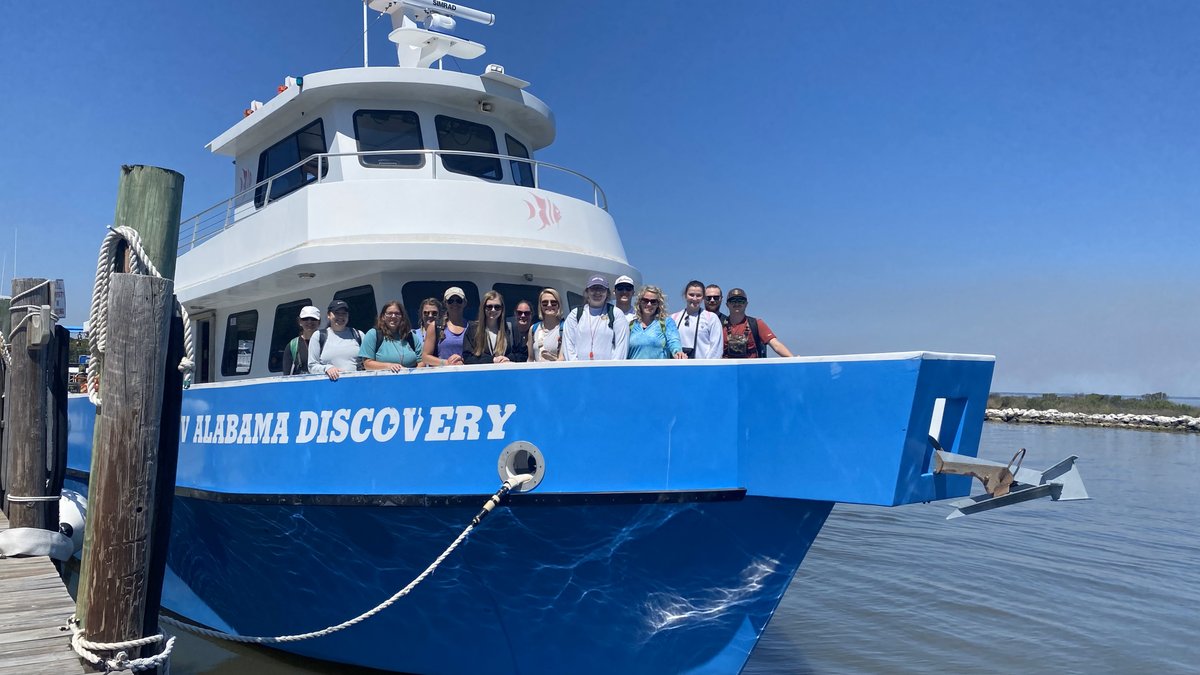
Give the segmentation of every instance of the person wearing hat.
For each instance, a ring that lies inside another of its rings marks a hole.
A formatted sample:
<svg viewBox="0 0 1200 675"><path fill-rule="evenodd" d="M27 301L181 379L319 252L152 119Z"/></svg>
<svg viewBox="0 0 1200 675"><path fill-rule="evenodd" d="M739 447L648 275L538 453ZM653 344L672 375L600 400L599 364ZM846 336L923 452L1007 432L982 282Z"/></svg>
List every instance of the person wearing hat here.
<svg viewBox="0 0 1200 675"><path fill-rule="evenodd" d="M671 315L678 328L684 353L688 358L703 359L717 359L722 358L723 345L722 324L718 316L702 307L706 286L698 280L691 280L685 287L683 296L686 303L684 309Z"/></svg>
<svg viewBox="0 0 1200 675"><path fill-rule="evenodd" d="M329 326L318 330L310 337L309 346L308 370L312 374L324 374L332 381L336 381L341 373L357 370L359 353L362 341L362 333L355 328L349 326L349 305L343 300L333 300L328 307Z"/></svg>
<svg viewBox="0 0 1200 675"><path fill-rule="evenodd" d="M726 299L726 305L729 310L729 315L724 327L725 335L724 358L766 358L766 346L770 346L781 358L794 356L762 320L746 315L745 311L749 300L744 290L740 288L732 288Z"/></svg>
<svg viewBox="0 0 1200 675"><path fill-rule="evenodd" d="M629 329L629 320L608 301L609 287L607 280L602 275L594 275L589 279L585 291L586 307L578 307L567 316L563 330L563 350L567 361L602 360L623 360L627 358Z"/></svg>
<svg viewBox="0 0 1200 675"><path fill-rule="evenodd" d="M464 318L466 295L460 287L453 286L446 289L443 296L446 312L445 323L440 326L435 324L427 325L422 357L423 362L428 366L460 365L464 363L463 356L464 337L467 329L467 323Z"/></svg>
<svg viewBox="0 0 1200 675"><path fill-rule="evenodd" d="M615 298L615 307L625 314L628 321L635 321L638 317L638 308L633 306L632 300L635 289L634 283L631 277L622 275L615 280L613 287Z"/></svg>
<svg viewBox="0 0 1200 675"><path fill-rule="evenodd" d="M284 375L295 375L308 374L308 341L320 325L320 313L318 308L312 305L303 307L298 316L298 322L300 331L299 336L292 339L283 349L282 364L282 371Z"/></svg>

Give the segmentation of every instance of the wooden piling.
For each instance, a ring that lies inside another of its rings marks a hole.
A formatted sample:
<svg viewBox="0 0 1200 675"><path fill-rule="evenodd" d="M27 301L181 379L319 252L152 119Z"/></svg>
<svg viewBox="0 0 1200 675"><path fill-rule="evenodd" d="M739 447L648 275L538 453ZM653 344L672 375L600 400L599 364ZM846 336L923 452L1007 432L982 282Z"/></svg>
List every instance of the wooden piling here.
<svg viewBox="0 0 1200 675"><path fill-rule="evenodd" d="M89 503L84 562L80 582L80 605L78 617L82 620L85 639L96 642L120 642L142 637L150 562L150 536L155 527L156 488L158 471L161 412L173 286L172 280L133 274L114 274L110 282L107 348L101 375L102 403L98 412L89 487Z"/></svg>
<svg viewBox="0 0 1200 675"><path fill-rule="evenodd" d="M4 510L5 481L4 471L5 463L5 442L4 405L5 389L7 381L7 368L4 360L0 357L0 511ZM0 296L0 332L7 343L11 327L10 314L11 299L7 296Z"/></svg>
<svg viewBox="0 0 1200 675"><path fill-rule="evenodd" d="M13 528L26 527L57 530L57 502L39 501L11 502L12 497L38 497L48 495L47 477L48 453L47 435L48 367L51 361L50 345L33 347L30 343L31 319L23 323L9 335L11 360L9 367L4 416L6 424L4 460L6 486L5 511ZM51 304L50 287L45 279L17 278L11 283L16 306ZM16 327L27 311L18 308L11 317L12 325Z"/></svg>
<svg viewBox="0 0 1200 675"><path fill-rule="evenodd" d="M116 209L113 227L127 226L137 230L141 238L143 247L150 259L164 278L173 279L175 271L184 180L183 175L172 170L149 166L122 166Z"/></svg>

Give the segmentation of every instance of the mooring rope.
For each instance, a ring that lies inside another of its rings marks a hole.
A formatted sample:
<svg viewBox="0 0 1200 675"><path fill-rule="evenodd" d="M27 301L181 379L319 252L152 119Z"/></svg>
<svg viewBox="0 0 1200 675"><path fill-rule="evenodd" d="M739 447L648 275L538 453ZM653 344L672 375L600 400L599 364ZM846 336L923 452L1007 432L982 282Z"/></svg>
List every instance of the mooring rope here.
<svg viewBox="0 0 1200 675"><path fill-rule="evenodd" d="M14 311L25 310L25 313L16 324L10 327L9 335L15 334L31 317L35 311L40 311L41 307L37 305L27 304L22 305L10 304L10 312ZM11 353L4 335L0 331L0 355L4 360L6 366L11 366ZM43 282L21 292L12 297L11 303L15 303L19 299L32 294L43 287L51 284L51 280L44 280ZM52 323L57 321L60 317L51 311Z"/></svg>
<svg viewBox="0 0 1200 675"><path fill-rule="evenodd" d="M528 474L522 474L513 477L503 483L499 490L489 498L479 512L458 536L438 557L407 585L398 591L389 598L366 612L346 621L320 630L298 634L268 637L262 636L241 636L206 628L190 623L176 620L166 616L160 617L160 621L176 626L201 635L240 643L271 644L294 642L326 636L356 625L376 615L407 595L436 570L440 565L467 537L470 533L501 501L512 490L533 478Z"/></svg>
<svg viewBox="0 0 1200 675"><path fill-rule="evenodd" d="M120 244L125 241L130 251L131 273L162 277L142 246L140 235L133 228L121 226L114 228L110 227L100 249L88 323L89 359L87 370L87 386L89 399L97 406L101 406L100 377L106 345L109 286L110 278L116 271L116 253ZM184 305L177 303L183 321L185 354L178 367L185 377L184 387L190 386L194 357L190 319Z"/></svg>
<svg viewBox="0 0 1200 675"><path fill-rule="evenodd" d="M173 635L167 639L162 652L149 657L129 659L128 650L161 642L166 636L162 634L121 642L104 643L88 641L83 636L83 631L75 617L71 617L68 621L68 626L72 633L71 646L76 653L94 666L106 672L132 671L137 672L159 667L168 661L176 639ZM96 653L98 651L113 651L118 652L111 658L107 659Z"/></svg>

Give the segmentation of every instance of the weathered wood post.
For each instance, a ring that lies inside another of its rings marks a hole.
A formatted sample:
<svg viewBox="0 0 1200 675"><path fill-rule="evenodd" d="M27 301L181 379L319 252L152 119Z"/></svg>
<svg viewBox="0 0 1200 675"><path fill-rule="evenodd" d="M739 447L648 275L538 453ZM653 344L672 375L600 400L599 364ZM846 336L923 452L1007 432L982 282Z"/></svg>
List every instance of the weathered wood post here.
<svg viewBox="0 0 1200 675"><path fill-rule="evenodd" d="M164 401L164 373L179 363L168 363L167 348L174 310L173 281L184 176L173 171L145 166L126 166L122 168L114 226L128 226L139 232L144 250L163 278L119 273L110 279L107 347L100 378L101 404L97 412L89 488L89 510L76 616L81 622L85 639L95 642L122 642L157 633L157 614L167 542L153 539L169 534L170 506L174 492L178 445L179 400ZM156 654L161 647L144 647L141 656ZM177 379L170 394L179 397ZM173 415L175 419L165 423L163 415Z"/></svg>
<svg viewBox="0 0 1200 675"><path fill-rule="evenodd" d="M57 530L57 497L52 501L12 501L48 496L47 472L48 462L47 416L49 392L48 370L52 359L52 345L31 343L31 336L34 332L33 317L26 318L26 310L19 307L49 305L51 301L50 287L45 278L17 278L12 283L15 312L10 324L17 327L10 335L10 360L5 401L5 511L13 528L24 527ZM42 326L40 330L51 331L51 326Z"/></svg>
<svg viewBox="0 0 1200 675"><path fill-rule="evenodd" d="M7 380L7 368L4 360L0 357L0 510L4 510L5 481L4 470L5 464L4 399ZM0 296L0 332L7 343L11 325L10 316L11 297L7 296Z"/></svg>

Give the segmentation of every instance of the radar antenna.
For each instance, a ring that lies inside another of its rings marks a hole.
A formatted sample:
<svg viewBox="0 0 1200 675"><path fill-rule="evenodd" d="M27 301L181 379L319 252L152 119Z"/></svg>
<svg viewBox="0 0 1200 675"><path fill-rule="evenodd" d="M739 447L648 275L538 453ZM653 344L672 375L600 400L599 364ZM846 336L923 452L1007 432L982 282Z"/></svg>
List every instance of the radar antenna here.
<svg viewBox="0 0 1200 675"><path fill-rule="evenodd" d="M491 26L495 21L495 15L444 0L363 0L368 8L391 16L393 29L388 38L397 45L398 66L407 67L427 67L446 56L453 56L464 59L474 59L486 51L485 45L448 34L456 25L455 17Z"/></svg>

